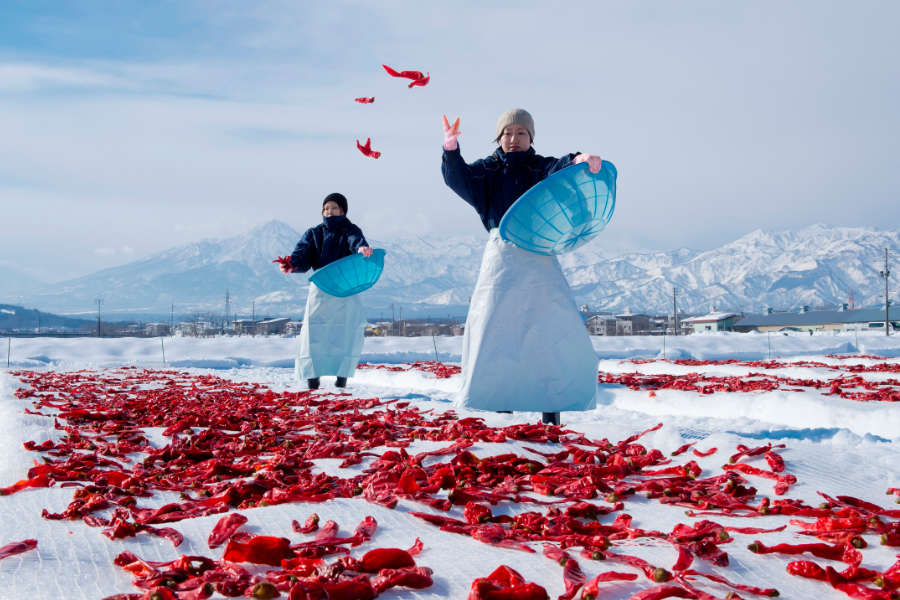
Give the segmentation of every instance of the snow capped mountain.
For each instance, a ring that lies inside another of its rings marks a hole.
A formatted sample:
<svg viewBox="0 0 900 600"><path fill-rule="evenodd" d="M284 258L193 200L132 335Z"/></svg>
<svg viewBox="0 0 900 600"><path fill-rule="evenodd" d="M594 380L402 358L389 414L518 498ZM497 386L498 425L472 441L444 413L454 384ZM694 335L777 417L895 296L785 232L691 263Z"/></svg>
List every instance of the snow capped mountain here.
<svg viewBox="0 0 900 600"><path fill-rule="evenodd" d="M596 310L665 313L671 311L673 286L677 291L679 310L703 313L711 309L760 312L767 306L782 309L846 303L852 291L857 307L883 302L883 281L877 273L883 268L883 248L889 248L894 261L900 253L900 232L863 228L837 228L815 225L798 230L778 232L757 230L719 248L700 252L685 248L611 255L598 240L559 258L578 302ZM230 295L232 313L249 314L252 302L258 314L302 314L308 285L306 275L283 276L271 261L275 256L289 254L302 234L280 221L271 221L240 236L221 240L208 240L173 248L141 260L24 294L28 304L57 312L92 310L95 298L104 298L104 311L168 313L172 303L179 314L193 311L223 313L226 289ZM464 314L477 275L486 235L463 237L438 237L383 240L370 239L371 245L387 250L384 275L364 296L370 315L390 314L390 304L397 304L406 315L425 312L437 316Z"/></svg>
<svg viewBox="0 0 900 600"><path fill-rule="evenodd" d="M860 228L832 228L820 225L813 225L796 231L772 232L757 230L719 248L702 252L686 250L625 255L616 259L572 268L566 271L578 297L605 310L618 311L627 308L664 312L671 310L673 287L677 289L679 307L693 313L712 309L759 312L765 308L796 309L805 305L842 304L852 295L857 306L883 303L883 281L877 273L883 268L883 251L887 246L896 260L900 244L900 232Z"/></svg>
<svg viewBox="0 0 900 600"><path fill-rule="evenodd" d="M8 300L10 301L17 300L40 287L45 283L30 275L24 271L3 260L0 260L0 300Z"/></svg>

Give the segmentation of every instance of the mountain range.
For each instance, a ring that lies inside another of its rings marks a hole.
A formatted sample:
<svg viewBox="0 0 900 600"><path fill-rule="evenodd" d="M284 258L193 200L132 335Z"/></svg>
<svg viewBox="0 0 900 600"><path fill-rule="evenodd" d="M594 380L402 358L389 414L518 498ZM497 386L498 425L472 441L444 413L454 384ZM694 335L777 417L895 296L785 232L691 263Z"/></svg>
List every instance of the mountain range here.
<svg viewBox="0 0 900 600"><path fill-rule="evenodd" d="M900 250L900 231L813 225L802 229L776 232L757 230L717 249L698 251L686 248L612 255L602 247L602 237L559 258L578 303L597 311L670 314L674 287L680 312L703 313L709 311L761 312L767 307L785 310L846 303L851 295L857 307L883 304L884 280L878 275L884 264L884 247L895 257ZM95 299L102 298L104 312L155 315L168 314L173 304L177 313L201 312L224 313L227 289L231 314L302 315L308 286L306 275L284 276L272 262L276 256L289 254L302 234L281 221L271 221L240 236L218 240L206 240L165 250L143 259L56 284L38 284L33 281L16 281L14 272L8 270L0 294L0 301L12 301L14 288L16 303L61 313L86 312L96 308ZM421 237L387 240L370 239L371 245L387 250L384 274L379 282L363 296L370 316L391 315L392 305L404 315L463 316L477 275L486 235L463 237Z"/></svg>

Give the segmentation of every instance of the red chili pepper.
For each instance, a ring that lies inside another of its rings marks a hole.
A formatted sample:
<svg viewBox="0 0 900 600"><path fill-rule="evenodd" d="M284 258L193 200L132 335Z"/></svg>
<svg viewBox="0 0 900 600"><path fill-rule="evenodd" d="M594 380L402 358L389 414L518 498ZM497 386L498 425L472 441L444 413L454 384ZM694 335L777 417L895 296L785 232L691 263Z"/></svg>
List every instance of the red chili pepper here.
<svg viewBox="0 0 900 600"><path fill-rule="evenodd" d="M10 543L0 547L0 559L2 559L31 550L37 547L37 540L33 539L26 539L21 541Z"/></svg>
<svg viewBox="0 0 900 600"><path fill-rule="evenodd" d="M566 562L564 566L563 575L565 587L565 592L559 596L558 600L572 600L580 588L584 585L586 578L577 561L570 558Z"/></svg>
<svg viewBox="0 0 900 600"><path fill-rule="evenodd" d="M246 562L279 566L282 560L294 557L294 552L290 549L291 541L286 538L267 536L254 536L246 542L238 542L232 537L228 542L223 556L224 560L235 562Z"/></svg>
<svg viewBox="0 0 900 600"><path fill-rule="evenodd" d="M467 600L549 600L546 590L537 584L530 582L526 583L523 577L516 571L505 565L501 565L487 577L474 580Z"/></svg>
<svg viewBox="0 0 900 600"><path fill-rule="evenodd" d="M221 518L214 527L208 538L208 545L211 549L216 548L229 539L248 519L244 515L235 512Z"/></svg>
<svg viewBox="0 0 900 600"><path fill-rule="evenodd" d="M764 456L770 467L772 471L777 473L785 471L785 463L782 457L778 454L771 451L767 451Z"/></svg>
<svg viewBox="0 0 900 600"><path fill-rule="evenodd" d="M742 527L725 527L726 531L744 534L752 534L771 533L784 531L787 526L786 525L774 528L764 528Z"/></svg>
<svg viewBox="0 0 900 600"><path fill-rule="evenodd" d="M411 555L405 550L394 548L379 548L371 550L364 555L361 560L361 568L367 572L377 572L383 569L397 569L415 566L415 562Z"/></svg>
<svg viewBox="0 0 900 600"><path fill-rule="evenodd" d="M464 509L464 515L467 522L475 525L489 521L493 516L489 507L475 502L466 502Z"/></svg>
<svg viewBox="0 0 900 600"><path fill-rule="evenodd" d="M416 556L421 552L423 548L423 544L421 540L417 537L414 543L407 551L411 556Z"/></svg>
<svg viewBox="0 0 900 600"><path fill-rule="evenodd" d="M371 150L371 139L367 137L367 141L364 145L359 142L359 140L356 141L357 147L361 153L368 157L375 158L375 159L380 158L382 152Z"/></svg>
<svg viewBox="0 0 900 600"><path fill-rule="evenodd" d="M843 546L831 545L819 543L805 544L790 544L782 543L772 546L767 546L758 540L747 546L751 551L758 554L763 554L776 553L790 555L809 553L817 557L833 560L843 560L848 549ZM858 552L851 548L854 552Z"/></svg>
<svg viewBox="0 0 900 600"><path fill-rule="evenodd" d="M424 589L433 585L432 573L432 569L425 567L409 567L401 569L382 569L377 576L373 578L372 583L376 596L385 590L394 587L405 587L415 589Z"/></svg>
<svg viewBox="0 0 900 600"><path fill-rule="evenodd" d="M647 578L657 583L662 583L671 580L671 573L665 569L659 567L655 567L641 558L629 555L606 552L606 559L615 562L620 562L639 569L644 573Z"/></svg>
<svg viewBox="0 0 900 600"><path fill-rule="evenodd" d="M706 451L699 451L696 449L692 450L693 454L698 457L707 457L717 452L717 447L712 447Z"/></svg>
<svg viewBox="0 0 900 600"><path fill-rule="evenodd" d="M281 562L281 568L291 574L300 576L307 577L315 573L319 567L323 565L323 560L320 558L310 558L298 556L290 559L283 559Z"/></svg>
<svg viewBox="0 0 900 600"><path fill-rule="evenodd" d="M298 533L308 534L316 531L319 527L319 517L317 513L312 513L306 520L302 526L296 520L292 521L292 529Z"/></svg>
<svg viewBox="0 0 900 600"><path fill-rule="evenodd" d="M638 578L638 574L612 571L607 571L599 574L589 581L582 590L581 600L595 600L600 596L599 585L601 583L617 581L632 581Z"/></svg>
<svg viewBox="0 0 900 600"><path fill-rule="evenodd" d="M673 571L682 571L690 567L693 561L693 556L689 550L683 545L677 545L678 553L678 558L672 568Z"/></svg>
<svg viewBox="0 0 900 600"><path fill-rule="evenodd" d="M824 581L826 580L826 574L824 569L813 561L792 561L787 564L786 568L787 572L793 575L806 578Z"/></svg>
<svg viewBox="0 0 900 600"><path fill-rule="evenodd" d="M677 456L683 453L689 449L697 443L696 441L694 442L686 443L681 446L671 453L671 456Z"/></svg>
<svg viewBox="0 0 900 600"><path fill-rule="evenodd" d="M720 575L688 569L680 575L687 576L697 576L706 578L741 591L757 595L772 597L779 597L779 592L774 588L759 588L759 587L735 583Z"/></svg>
<svg viewBox="0 0 900 600"><path fill-rule="evenodd" d="M667 585L669 586L659 586L641 591L631 596L628 600L661 600L667 598L698 598L695 593L682 587Z"/></svg>
<svg viewBox="0 0 900 600"><path fill-rule="evenodd" d="M376 597L376 593L368 579L364 578L357 579L323 583L322 586L327 595L328 600L372 600Z"/></svg>

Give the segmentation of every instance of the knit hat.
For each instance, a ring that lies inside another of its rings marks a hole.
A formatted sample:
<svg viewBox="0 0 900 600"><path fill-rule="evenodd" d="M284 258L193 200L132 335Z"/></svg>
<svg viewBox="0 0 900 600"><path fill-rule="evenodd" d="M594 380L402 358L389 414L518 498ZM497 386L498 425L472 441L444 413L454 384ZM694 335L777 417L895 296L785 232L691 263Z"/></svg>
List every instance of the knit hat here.
<svg viewBox="0 0 900 600"><path fill-rule="evenodd" d="M340 208L346 214L348 210L348 204L347 200L345 196L339 193L329 193L324 199L322 204L323 208L329 201L335 202Z"/></svg>
<svg viewBox="0 0 900 600"><path fill-rule="evenodd" d="M497 124L497 133L495 141L499 141L504 129L508 126L513 124L520 125L526 128L529 133L532 140L534 139L534 121L531 115L526 110L519 108L515 108L505 111L499 118Z"/></svg>

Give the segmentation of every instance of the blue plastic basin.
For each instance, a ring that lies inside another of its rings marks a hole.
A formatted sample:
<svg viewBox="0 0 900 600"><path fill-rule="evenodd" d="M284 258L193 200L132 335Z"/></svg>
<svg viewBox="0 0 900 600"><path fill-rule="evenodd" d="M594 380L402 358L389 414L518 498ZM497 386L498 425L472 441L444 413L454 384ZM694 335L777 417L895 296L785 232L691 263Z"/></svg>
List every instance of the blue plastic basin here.
<svg viewBox="0 0 900 600"><path fill-rule="evenodd" d="M370 288L377 282L383 270L385 250L376 248L368 259L360 254L353 254L333 262L315 272L309 280L323 291L333 296L340 297L347 297L357 294Z"/></svg>
<svg viewBox="0 0 900 600"><path fill-rule="evenodd" d="M615 206L617 170L612 163L604 160L600 171L595 174L589 171L587 163L572 165L546 178L524 193L509 209L500 222L499 229L501 237L528 251L546 255L558 255L574 250L592 239L601 232L612 218Z"/></svg>

